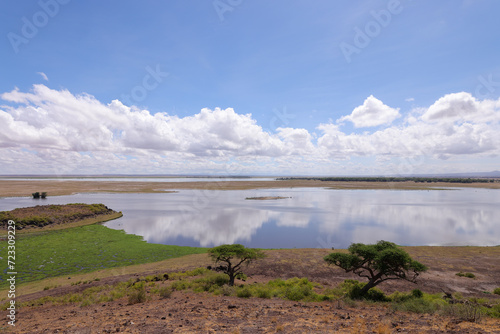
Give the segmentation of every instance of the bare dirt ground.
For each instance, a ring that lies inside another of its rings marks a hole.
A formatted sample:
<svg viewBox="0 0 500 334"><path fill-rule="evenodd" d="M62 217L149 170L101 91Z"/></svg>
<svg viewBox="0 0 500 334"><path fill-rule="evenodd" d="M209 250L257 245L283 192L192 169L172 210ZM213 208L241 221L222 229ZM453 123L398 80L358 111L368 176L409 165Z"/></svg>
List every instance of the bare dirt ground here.
<svg viewBox="0 0 500 334"><path fill-rule="evenodd" d="M274 188L307 187L320 187L336 189L400 189L415 190L457 187L468 187L500 189L500 183L436 183L396 182L340 182L309 180L256 181L221 181L199 182L132 182L110 181L78 181L60 180L56 181L50 180L37 179L35 180L0 180L0 197L31 196L32 192L41 191L47 192L48 196L65 195L87 192L115 192L146 193L163 192L176 189L223 190L236 190Z"/></svg>
<svg viewBox="0 0 500 334"><path fill-rule="evenodd" d="M500 321L493 319L483 319L480 323L462 322L446 317L400 312L394 312L388 307L363 304L356 306L347 306L341 303L324 302L318 303L305 303L279 300L246 299L198 294L187 292L174 292L169 299L155 299L141 304L127 305L125 300L121 300L84 307L72 305L20 309L16 333L114 333L118 332L135 333L499 333Z"/></svg>
<svg viewBox="0 0 500 334"><path fill-rule="evenodd" d="M364 303L350 305L337 301L304 303L276 299L242 298L211 295L207 293L175 292L166 300L153 295L149 301L128 306L126 298L84 307L78 304L68 305L46 305L35 307L23 307L18 312L15 333L94 333L119 332L142 333L396 333L500 333L500 319L483 318L479 323L466 322L450 317L393 311L389 306ZM422 274L417 285L401 281L383 282L379 287L388 294L394 291L409 291L417 287L426 293L459 292L465 297L485 297L485 291L491 291L500 285L500 247L405 247L407 251L416 259L430 267L429 271ZM278 278L306 277L327 287L333 287L347 278L356 279L357 277L325 264L321 258L332 251L325 249L266 250L268 257L250 266L247 270L250 278L243 284L250 284ZM45 296L80 291L91 286L109 284L155 273L173 272L212 264L206 254L198 254L147 265L136 266L134 271L119 276L119 271L110 272L90 284L70 286L69 282L58 288L26 294L17 298L17 302L24 302ZM475 273L476 279L455 276L459 271ZM60 282L77 280L82 278L72 276L70 280L63 278ZM488 294L488 298L500 299L497 295ZM1 311L1 318L6 319L6 311Z"/></svg>

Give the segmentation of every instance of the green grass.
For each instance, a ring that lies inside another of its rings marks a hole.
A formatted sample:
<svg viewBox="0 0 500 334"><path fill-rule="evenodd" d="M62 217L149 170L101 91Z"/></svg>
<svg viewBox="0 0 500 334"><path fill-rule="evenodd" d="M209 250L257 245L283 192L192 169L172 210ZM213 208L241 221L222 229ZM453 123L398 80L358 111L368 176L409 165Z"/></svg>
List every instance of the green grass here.
<svg viewBox="0 0 500 334"><path fill-rule="evenodd" d="M17 272L17 284L35 281L51 277L96 271L102 269L154 262L190 254L206 253L207 249L203 248L173 246L147 243L139 236L127 234L123 231L110 229L101 225L89 225L85 226L48 232L43 234L18 236L16 240L16 255L15 268ZM0 256L4 258L0 260L1 268L7 268L7 243L3 241L0 245ZM7 287L6 277L0 277L0 289Z"/></svg>

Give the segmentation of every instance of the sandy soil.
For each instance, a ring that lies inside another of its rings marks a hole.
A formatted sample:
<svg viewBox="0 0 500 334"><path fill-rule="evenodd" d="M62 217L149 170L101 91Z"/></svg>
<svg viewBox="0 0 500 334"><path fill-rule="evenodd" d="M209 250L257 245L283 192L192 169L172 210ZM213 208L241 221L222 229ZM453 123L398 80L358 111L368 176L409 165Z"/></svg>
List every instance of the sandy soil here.
<svg viewBox="0 0 500 334"><path fill-rule="evenodd" d="M336 189L404 189L413 190L455 187L468 187L500 189L500 183L474 183L470 184L456 183L437 183L427 184L411 182L393 182L389 183L377 182L336 182L309 180L258 181L221 181L199 182L132 182L110 181L73 181L61 180L55 181L54 180L0 180L0 197L31 196L32 192L41 191L47 192L48 196L63 195L84 192L125 192L146 193L171 191L175 189L225 190L236 190L274 188L305 187L320 187Z"/></svg>
<svg viewBox="0 0 500 334"><path fill-rule="evenodd" d="M154 296L145 303L128 305L125 298L111 302L83 307L76 305L49 305L21 308L17 316L16 333L95 333L116 332L149 333L370 333L500 333L500 319L483 318L480 323L463 322L451 317L424 315L392 311L388 306L359 303L353 306L340 302L303 303L272 299L245 299L187 292L174 292L170 298L164 299ZM421 276L419 284L397 281L384 283L379 287L388 294L396 290L407 291L416 288L429 293L445 291L450 293L459 292L466 297L472 296L485 297L484 291L491 291L500 285L500 247L405 247L407 251L416 259L428 265L430 270ZM325 249L266 250L267 257L248 268L249 279L244 285L278 278L306 277L327 287L332 287L347 278L358 278L323 262L322 257L332 251ZM136 271L121 275L118 269L114 274L87 285L67 286L28 294L17 298L18 302L32 300L44 296L80 291L91 286L113 283L151 274L177 271L211 264L207 255L199 254L160 262L156 271L154 265L143 267L137 266ZM471 272L476 275L476 279L455 276L458 271ZM488 295L489 298L500 299L498 295ZM4 310L0 315L4 320L6 315ZM71 277L70 281L79 280L79 277ZM174 268L169 269L170 260Z"/></svg>

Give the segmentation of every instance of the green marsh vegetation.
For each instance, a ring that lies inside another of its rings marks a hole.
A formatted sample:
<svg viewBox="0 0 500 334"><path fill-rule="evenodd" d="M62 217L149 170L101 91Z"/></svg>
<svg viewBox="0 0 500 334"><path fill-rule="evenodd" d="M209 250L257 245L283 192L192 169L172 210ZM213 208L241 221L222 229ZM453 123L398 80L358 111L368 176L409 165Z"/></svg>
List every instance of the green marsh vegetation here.
<svg viewBox="0 0 500 334"><path fill-rule="evenodd" d="M110 229L101 225L90 225L48 232L40 235L25 235L16 239L16 257L17 279L20 284L57 276L88 272L102 269L154 262L190 254L205 253L207 249L201 248L150 244L146 242L139 236L127 234L123 231ZM6 253L6 243L1 243L0 250L2 254ZM7 282L3 279L0 283L0 288L7 287Z"/></svg>

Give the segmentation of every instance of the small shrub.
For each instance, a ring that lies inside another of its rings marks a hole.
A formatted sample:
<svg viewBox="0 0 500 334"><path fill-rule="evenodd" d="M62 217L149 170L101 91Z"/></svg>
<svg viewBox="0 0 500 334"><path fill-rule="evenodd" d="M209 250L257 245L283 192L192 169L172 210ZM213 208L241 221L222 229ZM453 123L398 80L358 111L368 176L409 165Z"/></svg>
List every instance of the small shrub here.
<svg viewBox="0 0 500 334"><path fill-rule="evenodd" d="M224 285L229 283L229 279L227 275L223 274L212 274L212 275L195 279L193 282L194 282L196 286L195 289L199 291L206 291L213 292Z"/></svg>
<svg viewBox="0 0 500 334"><path fill-rule="evenodd" d="M189 276L199 276L209 272L211 271L207 269L202 267L200 267L190 271L186 271L186 275Z"/></svg>
<svg viewBox="0 0 500 334"><path fill-rule="evenodd" d="M418 289L415 289L411 291L411 293L412 297L417 298L422 298L424 294L423 293L422 291Z"/></svg>
<svg viewBox="0 0 500 334"><path fill-rule="evenodd" d="M500 295L500 287L496 288L495 288L493 292L495 294Z"/></svg>
<svg viewBox="0 0 500 334"><path fill-rule="evenodd" d="M463 273L464 272L460 272L455 274L457 275L455 276L464 277L471 278L475 278L475 275L474 274L469 272Z"/></svg>
<svg viewBox="0 0 500 334"><path fill-rule="evenodd" d="M248 278L247 275L246 275L242 273L238 273L235 277L237 279L241 280L245 282L247 279Z"/></svg>
<svg viewBox="0 0 500 334"><path fill-rule="evenodd" d="M371 288L364 296L360 293L365 284L360 282L356 280L351 280L349 279L344 281L344 282L340 284L340 289L345 292L345 296L355 300L364 299L374 301L388 301L390 300L380 289L376 288Z"/></svg>
<svg viewBox="0 0 500 334"><path fill-rule="evenodd" d="M112 296L108 295L107 295L103 294L105 295L100 295L97 301L98 303L109 302L113 301L114 300Z"/></svg>
<svg viewBox="0 0 500 334"><path fill-rule="evenodd" d="M178 291L185 290L191 287L192 285L192 283L191 282L183 281L175 281L171 284L171 288Z"/></svg>
<svg viewBox="0 0 500 334"><path fill-rule="evenodd" d="M305 298L306 294L305 296L304 290L297 286L293 286L286 289L285 294L285 298L294 301L299 301L304 298Z"/></svg>
<svg viewBox="0 0 500 334"><path fill-rule="evenodd" d="M80 306L80 307L84 307L92 305L94 303L88 298L84 300L83 300Z"/></svg>
<svg viewBox="0 0 500 334"><path fill-rule="evenodd" d="M38 192L34 192L36 193L32 193L33 200L34 199L39 199L40 197L40 193Z"/></svg>
<svg viewBox="0 0 500 334"><path fill-rule="evenodd" d="M309 296L313 293L312 288L311 286L307 285L294 285L296 286L287 287L285 291L285 298L294 301L299 301Z"/></svg>
<svg viewBox="0 0 500 334"><path fill-rule="evenodd" d="M395 292L388 297L394 302L399 303L404 302L412 298L414 298L412 295L405 293L397 291Z"/></svg>
<svg viewBox="0 0 500 334"><path fill-rule="evenodd" d="M378 302L385 302L389 301L389 299L380 289L376 288L371 288L367 293L365 297L365 299Z"/></svg>
<svg viewBox="0 0 500 334"><path fill-rule="evenodd" d="M143 278L141 276L141 280L143 280L147 282L151 282L155 281L155 276L153 275L149 276L147 276Z"/></svg>
<svg viewBox="0 0 500 334"><path fill-rule="evenodd" d="M114 300L121 298L125 295L125 292L120 290L112 290L110 294L110 297Z"/></svg>
<svg viewBox="0 0 500 334"><path fill-rule="evenodd" d="M130 293L129 291L128 300L128 304L130 305L144 302L145 300L146 302L146 292L144 288L142 287L138 289L133 289Z"/></svg>
<svg viewBox="0 0 500 334"><path fill-rule="evenodd" d="M392 307L395 310L401 311L405 311L417 313L425 313L432 314L439 310L440 308L439 304L435 302L427 300L423 298L412 298L405 301L393 304Z"/></svg>
<svg viewBox="0 0 500 334"><path fill-rule="evenodd" d="M495 305L490 308L485 308L483 309L485 314L490 317L496 318L500 318L500 303Z"/></svg>
<svg viewBox="0 0 500 334"><path fill-rule="evenodd" d="M243 287L238 289L236 293L237 297L244 298L250 298L252 295L251 289L246 286Z"/></svg>
<svg viewBox="0 0 500 334"><path fill-rule="evenodd" d="M235 295L236 289L234 286L225 285L221 287L221 293L225 296L231 296Z"/></svg>
<svg viewBox="0 0 500 334"><path fill-rule="evenodd" d="M256 296L259 298L263 298L268 299L272 298L273 294L272 290L270 287L264 286L260 286L256 288Z"/></svg>
<svg viewBox="0 0 500 334"><path fill-rule="evenodd" d="M162 298L168 298L170 297L172 293L172 289L169 287L163 287L159 289L159 296Z"/></svg>
<svg viewBox="0 0 500 334"><path fill-rule="evenodd" d="M480 306L476 304L470 303L461 303L457 304L450 304L445 307L444 312L445 314L456 318L462 321L474 322L478 322L481 318L483 313Z"/></svg>

